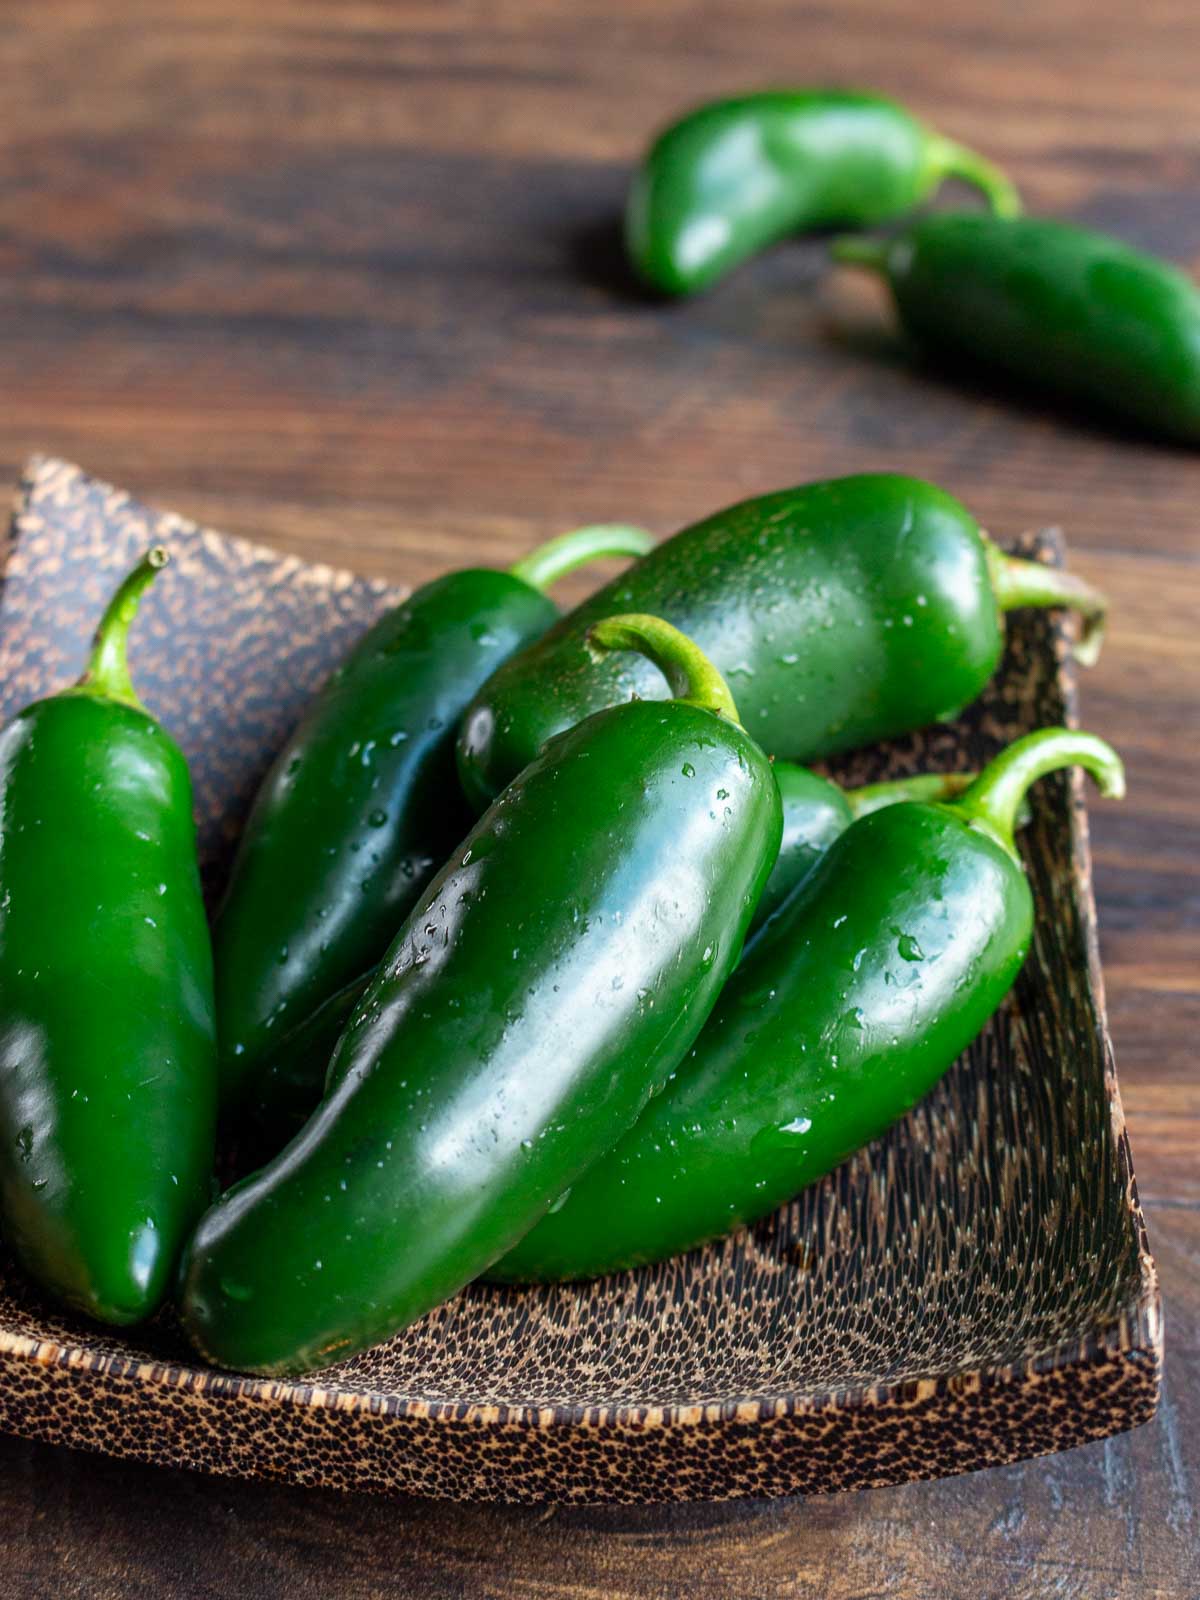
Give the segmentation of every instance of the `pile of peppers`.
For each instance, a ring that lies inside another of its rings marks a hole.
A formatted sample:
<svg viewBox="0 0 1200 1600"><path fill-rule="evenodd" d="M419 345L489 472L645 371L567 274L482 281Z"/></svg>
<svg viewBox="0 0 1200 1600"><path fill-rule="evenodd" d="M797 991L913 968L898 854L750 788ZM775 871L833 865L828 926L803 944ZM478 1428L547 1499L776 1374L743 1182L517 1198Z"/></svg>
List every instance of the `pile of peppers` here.
<svg viewBox="0 0 1200 1600"><path fill-rule="evenodd" d="M1082 766L1107 796L1124 792L1120 758L1097 736L1060 726L1030 731L973 772L936 771L843 791L812 764L958 716L999 667L1008 611L1032 606L1073 612L1079 660L1095 660L1106 619L1105 597L1071 573L1007 555L949 493L902 474L864 474L792 487L728 506L661 543L625 523L581 528L535 550L510 569L448 572L381 617L335 670L276 757L251 810L211 925L202 900L186 759L135 692L128 652L139 601L169 559L153 548L115 590L80 681L28 707L0 732L0 1231L33 1280L62 1304L109 1325L140 1322L170 1299L195 1350L219 1367L275 1376L315 1371L388 1338L479 1277L510 1284L586 1278L661 1260L759 1220L882 1133L924 1097L1000 1007L1028 954L1036 912L1016 841L1032 784L1063 767ZM626 218L630 258L649 285L674 296L698 292L769 243L807 227L863 227L898 218L955 177L983 191L990 214L925 216L885 243L850 237L835 252L885 274L909 330L931 346L1052 385L1183 439L1200 435L1200 319L1190 283L1109 240L1022 217L1015 189L995 166L878 97L820 92L760 94L701 108L661 136L635 178ZM546 592L565 573L602 557L631 563L566 615ZM236 1151L244 1175L213 1201L218 1146Z"/></svg>
<svg viewBox="0 0 1200 1600"><path fill-rule="evenodd" d="M846 792L807 764L959 713L997 669L1008 610L1059 606L1077 615L1077 653L1092 660L1104 626L1104 597L1069 573L1006 555L952 496L912 477L867 475L805 485L730 506L660 544L625 524L576 530L505 571L450 572L381 617L331 675L278 755L251 810L210 930L202 904L188 771L179 749L136 697L127 645L140 598L168 558L152 549L115 592L81 681L27 708L0 733L0 1219L30 1277L69 1307L114 1325L142 1320L172 1295L185 1332L206 1360L235 1370L283 1376L318 1369L389 1337L480 1276L511 1283L587 1277L661 1259L757 1220L908 1112L983 1027L1012 985L1030 944L1034 909L1014 838L1029 787L1045 773L1080 764L1112 795L1121 792L1121 762L1099 738L1061 727L1032 731L975 772L930 772ZM544 591L568 570L604 555L633 563L565 616ZM222 1129L251 1170L210 1204ZM98 922L122 935L95 945Z"/></svg>

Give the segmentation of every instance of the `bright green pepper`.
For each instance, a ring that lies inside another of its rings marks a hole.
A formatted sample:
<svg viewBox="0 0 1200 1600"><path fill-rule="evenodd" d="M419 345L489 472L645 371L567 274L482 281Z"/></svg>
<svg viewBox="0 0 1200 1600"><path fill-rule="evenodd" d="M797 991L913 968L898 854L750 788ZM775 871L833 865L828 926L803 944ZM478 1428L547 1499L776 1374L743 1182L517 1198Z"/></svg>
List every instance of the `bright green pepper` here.
<svg viewBox="0 0 1200 1600"><path fill-rule="evenodd" d="M950 798L960 793L976 777L974 773L923 774L848 791L809 770L786 763L775 763L773 769L781 799L783 830L778 854L749 925L747 940L751 939L855 817L905 800ZM277 1041L261 1062L249 1103L257 1136L255 1147L265 1157L273 1154L301 1128L322 1097L330 1061L342 1031L376 973L372 972L341 989L304 1022Z"/></svg>
<svg viewBox="0 0 1200 1600"><path fill-rule="evenodd" d="M1059 570L1006 556L986 538L963 505L921 479L881 474L831 480L771 494L728 508L663 543L498 669L478 693L463 720L457 755L464 790L478 810L522 768L546 739L599 708L636 696L661 698L666 688L651 662L632 656L593 662L579 646L588 628L604 616L632 610L660 615L688 634L732 682L747 731L772 755L806 763L952 717L979 694L1001 658L1004 612L1018 606L1070 606L1082 612L1087 628L1078 654L1091 660L1099 646L1105 601L1095 590Z"/></svg>
<svg viewBox="0 0 1200 1600"><path fill-rule="evenodd" d="M1186 274L1113 238L1059 221L1028 218L1007 220L977 215L929 215L888 241L845 239L834 244L836 258L880 272L889 284L903 326L919 344L975 374L991 370L1012 377L1034 390L1063 395L1160 435L1190 442L1200 441L1200 292Z"/></svg>
<svg viewBox="0 0 1200 1600"><path fill-rule="evenodd" d="M689 1057L635 1126L487 1276L507 1282L589 1277L670 1257L768 1214L882 1132L920 1100L982 1029L1011 986L1028 950L1033 926L1033 902L1012 835L1025 792L1035 779L1071 763L1091 770L1106 795L1123 794L1122 766L1110 747L1090 734L1048 728L1017 741L993 761L957 801L943 804L905 803L870 813L842 834L769 924L729 983Z"/></svg>
<svg viewBox="0 0 1200 1600"><path fill-rule="evenodd" d="M584 562L610 555L644 555L654 540L641 530L616 524L576 530L533 552L509 572L479 569L451 573L424 586L376 622L325 685L271 767L248 819L213 933L223 1106L235 1108L253 1086L261 1058L279 1036L378 961L431 876L472 824L454 773L454 739L462 711L496 665L549 628L559 612L542 590Z"/></svg>
<svg viewBox="0 0 1200 1600"><path fill-rule="evenodd" d="M127 635L141 595L167 557L155 548L127 578L103 615L88 669L78 685L27 707L0 734L0 1205L4 1234L33 1278L67 1304L107 1323L126 1324L150 1315L163 1296L185 1237L210 1196L216 1105L215 1033L211 952L200 886L189 774L182 753L136 698L126 660Z"/></svg>
<svg viewBox="0 0 1200 1600"><path fill-rule="evenodd" d="M981 189L998 215L1015 215L1021 206L1010 180L979 155L929 129L896 103L872 94L827 90L762 92L703 105L665 130L655 141L635 177L627 204L625 234L630 261L647 284L665 295L689 295L704 289L765 247L802 231L833 226L872 225L908 211L928 198L945 178L960 178Z"/></svg>
<svg viewBox="0 0 1200 1600"><path fill-rule="evenodd" d="M524 1235L558 1194L619 1137L683 1058L738 959L745 931L780 844L779 794L766 759L739 726L727 686L692 644L656 618L613 618L592 631L591 648L648 650L671 678L674 700L623 704L592 717L549 746L484 816L414 909L337 1047L324 1100L304 1130L271 1164L233 1188L202 1221L185 1259L181 1301L184 1326L200 1352L220 1365L267 1373L302 1371L354 1353L418 1318L487 1267Z"/></svg>

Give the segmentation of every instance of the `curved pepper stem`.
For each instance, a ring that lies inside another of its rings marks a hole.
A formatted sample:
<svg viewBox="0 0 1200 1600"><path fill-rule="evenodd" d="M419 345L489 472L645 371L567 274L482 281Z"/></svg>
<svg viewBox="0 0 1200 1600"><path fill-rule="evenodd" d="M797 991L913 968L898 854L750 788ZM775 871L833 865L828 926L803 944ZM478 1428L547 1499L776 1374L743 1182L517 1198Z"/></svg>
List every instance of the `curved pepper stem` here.
<svg viewBox="0 0 1200 1600"><path fill-rule="evenodd" d="M1107 619L1108 599L1102 592L1082 579L1061 569L1006 554L987 536L983 535L990 579L997 603L1004 612L1023 607L1061 607L1075 611L1081 619L1080 636L1072 651L1081 665L1092 666L1099 657Z"/></svg>
<svg viewBox="0 0 1200 1600"><path fill-rule="evenodd" d="M838 263L857 266L886 276L892 240L858 235L843 235L833 238L829 247L831 257Z"/></svg>
<svg viewBox="0 0 1200 1600"><path fill-rule="evenodd" d="M844 791L844 797L855 819L894 804L909 801L929 803L952 800L958 797L976 781L978 773L972 771L959 773L929 773L863 786L856 789Z"/></svg>
<svg viewBox="0 0 1200 1600"><path fill-rule="evenodd" d="M1024 209L1016 187L1002 170L977 152L941 135L934 135L928 147L926 158L926 172L930 190L944 178L955 178L976 188L985 196L994 215L1004 218L1018 217Z"/></svg>
<svg viewBox="0 0 1200 1600"><path fill-rule="evenodd" d="M929 804L951 801L963 794L977 780L978 772L921 774L844 791L844 797L855 820L861 817L894 804L912 801ZM1026 827L1032 818L1028 801L1023 799L1016 813L1016 827Z"/></svg>
<svg viewBox="0 0 1200 1600"><path fill-rule="evenodd" d="M982 822L1015 858L1014 831L1021 806L1031 785L1046 774L1077 764L1092 774L1103 797L1120 798L1125 794L1124 765L1108 742L1092 734L1063 727L1049 727L1029 734L1012 743L984 768L976 780L952 806L969 820Z"/></svg>
<svg viewBox="0 0 1200 1600"><path fill-rule="evenodd" d="M582 527L554 538L532 551L509 568L509 574L543 592L578 567L606 557L640 558L655 546L654 536L640 527L624 524L597 524Z"/></svg>
<svg viewBox="0 0 1200 1600"><path fill-rule="evenodd" d="M141 703L134 689L128 668L127 647L129 630L144 593L170 559L168 551L161 545L150 548L138 564L123 581L108 604L97 628L87 668L76 686L78 690L141 709Z"/></svg>
<svg viewBox="0 0 1200 1600"><path fill-rule="evenodd" d="M604 619L592 625L586 636L587 647L596 659L611 652L628 650L641 654L656 665L666 679L674 698L714 713L739 727L741 723L731 691L718 669L691 639L663 619L647 614L624 614Z"/></svg>

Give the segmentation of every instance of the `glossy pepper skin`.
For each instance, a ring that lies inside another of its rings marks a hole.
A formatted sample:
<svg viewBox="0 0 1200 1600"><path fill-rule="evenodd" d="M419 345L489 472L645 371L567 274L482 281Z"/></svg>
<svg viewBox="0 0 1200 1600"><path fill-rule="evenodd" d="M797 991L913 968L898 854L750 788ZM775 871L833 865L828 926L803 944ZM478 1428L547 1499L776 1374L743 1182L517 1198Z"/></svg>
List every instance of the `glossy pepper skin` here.
<svg viewBox="0 0 1200 1600"><path fill-rule="evenodd" d="M649 662L629 655L593 662L579 646L588 628L603 617L626 610L662 616L691 637L729 680L747 730L771 755L805 763L951 717L978 695L1000 660L1004 611L1023 604L1077 606L1090 627L1080 656L1098 649L1103 598L1070 575L1000 553L961 503L931 484L903 475L871 474L819 482L742 502L690 527L658 547L499 668L478 693L464 717L458 745L459 773L469 800L479 809L527 763L546 739L607 704L664 694L662 679Z"/></svg>
<svg viewBox="0 0 1200 1600"><path fill-rule="evenodd" d="M975 215L937 214L922 219L889 241L846 239L834 245L837 258L878 271L889 284L903 328L922 346L976 373L991 370L1014 378L1036 391L1062 395L1164 437L1192 443L1200 439L1200 292L1186 274L1113 238L1063 222L1030 218L1006 220Z"/></svg>
<svg viewBox="0 0 1200 1600"><path fill-rule="evenodd" d="M761 927L857 815L906 800L949 798L960 793L974 777L973 773L927 773L846 792L812 771L785 763L774 763L773 770L781 800L783 829L778 853L748 928L747 949ZM345 1026L375 975L373 971L339 991L305 1021L278 1040L262 1060L249 1105L260 1151L269 1157L299 1131L322 1097L331 1057Z"/></svg>
<svg viewBox="0 0 1200 1600"><path fill-rule="evenodd" d="M127 1325L150 1314L161 1300L185 1237L209 1198L217 1099L211 951L200 889L189 773L179 748L136 700L126 665L125 638L140 595L166 557L155 549L124 583L104 617L88 672L78 685L27 707L0 734L0 1208L3 1233L32 1277L65 1304L105 1322Z"/></svg>
<svg viewBox="0 0 1200 1600"><path fill-rule="evenodd" d="M687 1060L635 1126L487 1276L504 1282L586 1278L666 1258L765 1216L889 1127L927 1093L984 1025L1010 988L1029 948L1033 921L1032 898L1012 839L1017 810L1030 781L1074 761L1092 770L1108 795L1123 792L1122 766L1108 745L1088 734L1049 728L1011 745L954 804L902 803L867 815L844 832L771 921L727 986Z"/></svg>
<svg viewBox="0 0 1200 1600"><path fill-rule="evenodd" d="M1010 216L1021 209L1014 187L998 170L973 152L930 130L897 103L873 94L813 89L756 93L703 105L666 129L655 141L635 175L626 207L625 238L630 262L647 285L665 295L686 296L708 288L742 262L785 237L816 228L874 224L904 213L928 198L945 178L958 177L981 188L997 213Z"/></svg>
<svg viewBox="0 0 1200 1600"><path fill-rule="evenodd" d="M184 1326L200 1352L220 1365L266 1373L301 1372L351 1354L403 1327L458 1290L525 1234L545 1209L633 1120L685 1054L740 955L744 932L779 845L779 794L766 759L737 724L727 689L692 645L654 618L610 620L593 633L596 648L646 648L672 670L677 699L612 707L557 739L486 814L422 897L349 1024L331 1064L326 1097L305 1129L272 1163L230 1191L201 1222L184 1263L181 1303Z"/></svg>
<svg viewBox="0 0 1200 1600"><path fill-rule="evenodd" d="M540 549L510 572L481 569L451 573L428 584L378 620L326 683L276 759L250 811L214 930L222 1099L226 1111L235 1109L252 1088L262 1056L276 1038L377 962L433 873L471 825L455 776L454 741L458 722L473 694L501 661L545 631L559 614L543 587L584 561L603 555L644 553L653 541L639 529L608 526L575 531Z"/></svg>
<svg viewBox="0 0 1200 1600"><path fill-rule="evenodd" d="M955 797L975 778L975 773L928 773L847 791L811 770L789 762L775 762L773 768L781 798L783 829L779 852L750 924L750 936L754 935L787 898L855 818L890 805L916 799L938 800Z"/></svg>

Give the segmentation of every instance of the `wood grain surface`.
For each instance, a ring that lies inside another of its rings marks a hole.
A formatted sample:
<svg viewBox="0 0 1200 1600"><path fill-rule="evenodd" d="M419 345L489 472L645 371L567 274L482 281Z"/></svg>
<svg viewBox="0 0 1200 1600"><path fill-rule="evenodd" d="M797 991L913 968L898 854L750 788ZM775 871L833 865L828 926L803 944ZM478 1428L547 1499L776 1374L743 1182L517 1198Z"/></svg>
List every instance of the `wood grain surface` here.
<svg viewBox="0 0 1200 1600"><path fill-rule="evenodd" d="M1135 1158L1167 1307L1167 1387L1159 1420L1135 1435L1017 1468L832 1500L639 1511L548 1512L384 1502L226 1483L0 1440L0 1595L7 1596L707 1597L1059 1597L1188 1600L1200 1592L1200 1090L1197 1086L1200 763L1200 461L918 369L895 342L871 286L826 271L819 245L783 247L695 306L657 308L630 294L613 228L629 164L652 126L699 96L772 81L846 81L883 88L1010 167L1034 210L1065 212L1200 269L1200 11L1191 0L1052 0L999 7L982 0L844 0L836 7L767 0L510 0L476 3L8 0L0 5L0 466L11 480L30 450L50 450L191 516L291 549L408 582L464 560L500 561L573 522L619 515L666 531L726 500L816 475L892 466L934 478L965 499L998 534L1061 522L1077 569L1111 588L1116 611L1105 658L1083 685L1084 719L1119 745L1129 762L1129 801L1093 813L1093 849L1110 1010Z"/></svg>

